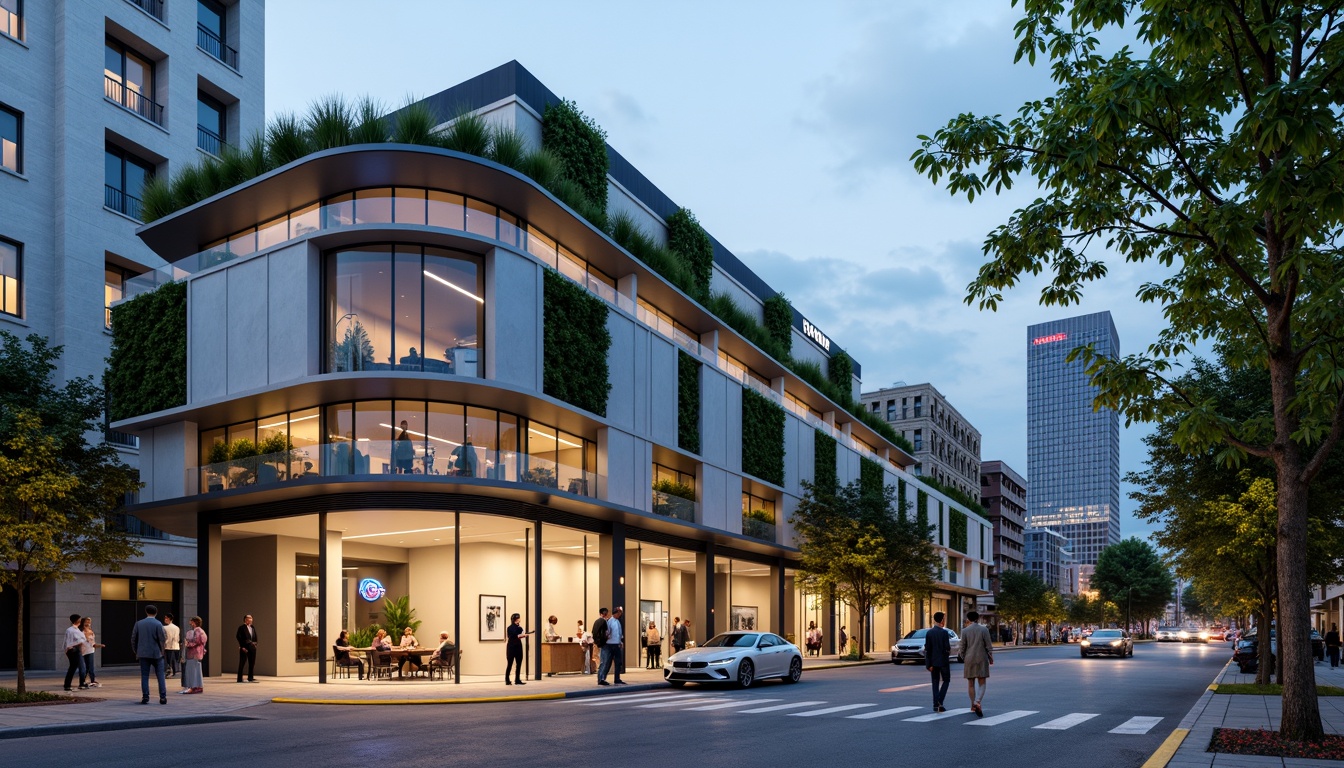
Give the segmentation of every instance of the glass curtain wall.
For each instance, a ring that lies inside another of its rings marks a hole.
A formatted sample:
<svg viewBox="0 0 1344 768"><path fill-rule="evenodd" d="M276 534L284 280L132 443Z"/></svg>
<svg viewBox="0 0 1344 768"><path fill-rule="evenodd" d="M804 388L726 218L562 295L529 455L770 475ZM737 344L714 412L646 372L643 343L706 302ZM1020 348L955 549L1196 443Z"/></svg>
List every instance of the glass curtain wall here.
<svg viewBox="0 0 1344 768"><path fill-rule="evenodd" d="M657 632L658 646L655 659L664 659L672 653L671 635L677 620L693 619L698 609L698 594L696 586L696 558L694 552L633 541L639 564L634 592L628 592L630 605L627 609L633 646L627 644L627 665L649 666L648 626L653 623ZM636 659L633 650L636 646L639 653Z"/></svg>

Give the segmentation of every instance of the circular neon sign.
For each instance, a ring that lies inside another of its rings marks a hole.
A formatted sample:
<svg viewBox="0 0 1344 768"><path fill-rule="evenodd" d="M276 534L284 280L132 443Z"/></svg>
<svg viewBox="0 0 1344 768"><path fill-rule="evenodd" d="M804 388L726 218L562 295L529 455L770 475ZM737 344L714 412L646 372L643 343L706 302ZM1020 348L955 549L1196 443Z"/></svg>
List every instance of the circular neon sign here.
<svg viewBox="0 0 1344 768"><path fill-rule="evenodd" d="M386 590L379 580L371 578L365 578L359 582L358 589L359 595L365 600L369 602L373 602L382 598L385 594Z"/></svg>

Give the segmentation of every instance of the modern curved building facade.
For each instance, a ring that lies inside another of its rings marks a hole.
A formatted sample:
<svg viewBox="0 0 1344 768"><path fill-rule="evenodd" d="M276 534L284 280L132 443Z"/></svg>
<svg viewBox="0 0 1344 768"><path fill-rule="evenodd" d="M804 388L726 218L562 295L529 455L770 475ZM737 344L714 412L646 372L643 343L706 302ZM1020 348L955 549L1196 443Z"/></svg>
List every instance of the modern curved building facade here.
<svg viewBox="0 0 1344 768"><path fill-rule="evenodd" d="M946 556L940 589L931 600L879 612L869 642L879 648L926 611L952 610L984 590L990 557L988 523L968 514L966 543L953 550L947 529L955 504L903 471L914 460L766 354L525 176L481 158L427 147L378 143L318 152L150 225L139 234L187 285L187 403L113 425L141 436L142 501L129 511L161 529L198 539L197 611L220 638L251 613L270 641L261 646L257 673L324 677L336 633L383 621L383 598L408 596L428 637L447 630L464 651L458 675L497 675L504 622L515 611L533 628L555 615L563 638L605 606L624 605L629 622L691 618L697 641L730 627L751 626L799 636L808 621L858 624L829 601L794 590L797 542L787 520L814 474L817 435L835 438L839 482L859 478L861 457L881 464L888 485L908 484L912 509L919 490ZM559 280L603 301L610 340L606 412L588 410L547 394L546 361L565 360L564 349L547 349L547 283ZM784 409L784 482L772 483L743 471L743 399L750 390ZM678 447L679 387L697 388L699 449ZM653 490L660 479L693 489L693 501ZM696 365L693 385L678 375L686 355ZM793 344L822 354L798 326ZM542 673L541 648L534 644L529 673ZM258 455L241 459L225 448L243 444ZM715 280L732 278L718 263ZM232 672L230 653L216 659Z"/></svg>

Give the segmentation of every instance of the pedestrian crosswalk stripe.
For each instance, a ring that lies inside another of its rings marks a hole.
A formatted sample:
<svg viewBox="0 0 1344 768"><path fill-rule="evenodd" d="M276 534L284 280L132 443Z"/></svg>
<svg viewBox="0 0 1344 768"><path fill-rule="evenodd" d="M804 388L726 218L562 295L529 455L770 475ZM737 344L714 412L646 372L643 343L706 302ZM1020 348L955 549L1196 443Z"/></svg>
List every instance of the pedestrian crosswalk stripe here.
<svg viewBox="0 0 1344 768"><path fill-rule="evenodd" d="M906 722L930 722L949 718L971 712L970 708L957 708L945 711L947 712L930 714L911 718L907 718L902 721Z"/></svg>
<svg viewBox="0 0 1344 768"><path fill-rule="evenodd" d="M921 707L913 706L904 706L847 716L848 719L872 719L901 713L919 709Z"/></svg>
<svg viewBox="0 0 1344 768"><path fill-rule="evenodd" d="M1007 722L1031 715L1038 714L1038 711L1032 711L1016 710L982 719L978 719L965 723L966 725L983 726L992 726Z"/></svg>
<svg viewBox="0 0 1344 768"><path fill-rule="evenodd" d="M684 699L680 699L674 700L668 699L654 702L655 703L636 703L634 708L657 708L680 707L686 706L689 702ZM708 698L710 699L696 699L696 701L703 701L707 702L722 701L722 699Z"/></svg>
<svg viewBox="0 0 1344 768"><path fill-rule="evenodd" d="M764 699L743 699L721 703L707 704L703 706L695 706L687 708L685 711L708 711L731 708L747 706L763 703L781 701L781 699L768 698Z"/></svg>
<svg viewBox="0 0 1344 768"><path fill-rule="evenodd" d="M1035 726L1034 729L1058 730L1065 730L1098 716L1097 714L1077 713L1072 713L1063 717Z"/></svg>
<svg viewBox="0 0 1344 768"><path fill-rule="evenodd" d="M1164 718L1158 717L1149 717L1135 716L1121 725L1109 731L1109 733L1116 734L1126 734L1141 735L1145 734Z"/></svg>
<svg viewBox="0 0 1344 768"><path fill-rule="evenodd" d="M828 702L822 701L803 701L746 710L742 710L742 713L765 713L807 706L826 704Z"/></svg>
<svg viewBox="0 0 1344 768"><path fill-rule="evenodd" d="M832 707L812 711L797 713L791 713L790 716L799 717L811 717L851 710L872 707L877 704L866 703L864 704L855 704Z"/></svg>
<svg viewBox="0 0 1344 768"><path fill-rule="evenodd" d="M667 691L658 691L656 692L649 692L622 694L613 695L603 694L598 697L601 701L605 702L628 701L638 699L648 699L666 695ZM563 703L584 704L588 704L592 703L591 697L579 697L581 698L565 699Z"/></svg>
<svg viewBox="0 0 1344 768"><path fill-rule="evenodd" d="M603 706L627 704L658 699L668 699L672 698L685 699L704 698L704 694L684 694L668 697L664 694L659 693L643 696L617 699L609 699L605 697L598 701L579 701L583 706Z"/></svg>

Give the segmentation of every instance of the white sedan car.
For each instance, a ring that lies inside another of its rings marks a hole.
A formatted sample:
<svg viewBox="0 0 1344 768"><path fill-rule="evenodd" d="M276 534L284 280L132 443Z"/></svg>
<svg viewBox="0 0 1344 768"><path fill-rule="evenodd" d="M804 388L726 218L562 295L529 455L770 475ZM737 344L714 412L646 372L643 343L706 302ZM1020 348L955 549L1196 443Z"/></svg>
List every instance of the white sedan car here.
<svg viewBox="0 0 1344 768"><path fill-rule="evenodd" d="M719 682L734 683L743 688L750 687L757 679L780 678L787 683L796 683L802 678L802 650L776 634L762 632L734 631L719 634L701 646L672 654L664 661L664 679L677 688L688 682Z"/></svg>
<svg viewBox="0 0 1344 768"><path fill-rule="evenodd" d="M926 638L929 628L922 628L910 632L903 638L893 645L891 651L891 662L898 665L908 660L923 665ZM950 636L950 659L961 662L962 658L960 652L960 638L954 631L946 629Z"/></svg>

